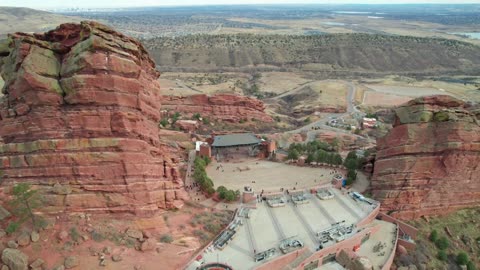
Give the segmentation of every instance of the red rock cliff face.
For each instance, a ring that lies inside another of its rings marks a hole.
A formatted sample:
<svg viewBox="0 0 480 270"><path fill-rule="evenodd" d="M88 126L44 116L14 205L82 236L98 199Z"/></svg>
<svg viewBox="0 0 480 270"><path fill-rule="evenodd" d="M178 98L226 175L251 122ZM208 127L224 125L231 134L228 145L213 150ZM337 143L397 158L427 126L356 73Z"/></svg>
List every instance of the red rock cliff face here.
<svg viewBox="0 0 480 270"><path fill-rule="evenodd" d="M0 47L0 55L4 56L1 74L5 81L4 96L0 105L0 135L4 143L0 148L0 169L4 174L4 185L20 182L29 182L47 188L57 182L74 188L68 195L48 194L51 206L60 206L59 210L100 211L126 211L142 215L173 206L175 201L184 198L184 193L174 159L159 141L158 122L160 118L160 87L157 81L159 74L155 69L154 63L140 43L105 26L92 22L83 22L79 24L65 24L52 31L41 35L15 34L10 36L7 43Z"/></svg>
<svg viewBox="0 0 480 270"><path fill-rule="evenodd" d="M201 116L206 116L212 119L226 121L234 123L238 123L243 119L253 119L264 122L273 122L272 118L264 112L265 106L263 102L259 100L243 96L228 94L220 94L209 96L202 94L183 97L173 96L164 96L162 110L169 110L183 113L190 116L198 112Z"/></svg>
<svg viewBox="0 0 480 270"><path fill-rule="evenodd" d="M371 183L374 196L382 202L382 210L387 211L392 211L394 216L406 219L416 218L425 215L443 214L456 209L480 205L480 126L473 109L461 101L448 96L431 96L413 100L395 110L395 121L393 129L383 138L377 140L378 150L374 166L374 172Z"/></svg>

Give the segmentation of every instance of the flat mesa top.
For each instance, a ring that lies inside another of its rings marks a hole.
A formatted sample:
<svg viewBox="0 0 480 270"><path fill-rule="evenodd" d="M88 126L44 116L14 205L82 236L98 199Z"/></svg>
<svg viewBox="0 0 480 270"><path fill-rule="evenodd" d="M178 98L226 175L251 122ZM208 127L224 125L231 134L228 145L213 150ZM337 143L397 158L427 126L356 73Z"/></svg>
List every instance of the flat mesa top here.
<svg viewBox="0 0 480 270"><path fill-rule="evenodd" d="M249 145L258 144L262 141L253 134L251 133L240 133L242 134L237 134L219 135L214 137L214 141L212 144L213 147L227 147L232 146Z"/></svg>

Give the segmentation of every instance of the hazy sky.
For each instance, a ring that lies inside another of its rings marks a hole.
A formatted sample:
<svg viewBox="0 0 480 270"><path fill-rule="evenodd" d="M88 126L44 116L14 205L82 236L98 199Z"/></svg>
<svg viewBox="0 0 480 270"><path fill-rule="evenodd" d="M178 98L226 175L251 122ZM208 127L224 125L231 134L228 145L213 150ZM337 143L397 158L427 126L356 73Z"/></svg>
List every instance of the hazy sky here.
<svg viewBox="0 0 480 270"><path fill-rule="evenodd" d="M116 7L139 6L151 6L174 5L204 5L227 4L300 4L304 3L311 4L339 4L350 3L373 4L391 4L414 3L434 3L445 4L476 3L480 4L480 0L462 0L458 1L450 0L296 0L298 1L290 0L77 0L75 1L65 0L0 0L0 6L15 6L37 8L73 7Z"/></svg>

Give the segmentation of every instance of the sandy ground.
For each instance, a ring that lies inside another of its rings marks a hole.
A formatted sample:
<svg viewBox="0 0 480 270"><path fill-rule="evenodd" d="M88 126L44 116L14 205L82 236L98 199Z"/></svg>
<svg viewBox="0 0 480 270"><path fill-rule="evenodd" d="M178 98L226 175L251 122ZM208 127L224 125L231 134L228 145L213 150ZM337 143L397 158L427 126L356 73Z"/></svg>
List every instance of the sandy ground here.
<svg viewBox="0 0 480 270"><path fill-rule="evenodd" d="M289 91L299 86L308 82L310 82L299 75L299 74L291 72L265 72L261 74L261 78L259 79L260 83L260 91L265 92L270 92L274 93L279 94Z"/></svg>
<svg viewBox="0 0 480 270"><path fill-rule="evenodd" d="M242 190L246 186L251 186L254 190L277 191L281 188L290 189L294 187L298 189L311 187L323 183L329 183L332 178L333 169L320 167L316 168L308 167L300 167L277 162L273 162L262 160L245 160L245 161L225 163L218 163L214 161L207 167L207 174L213 181L216 187L223 185L230 189L237 189ZM223 165L223 169L217 170L218 165Z"/></svg>
<svg viewBox="0 0 480 270"><path fill-rule="evenodd" d="M433 88L424 87L404 86L379 85L364 85L367 87L377 92L388 94L396 95L400 96L415 97L430 95L450 94L444 91Z"/></svg>
<svg viewBox="0 0 480 270"><path fill-rule="evenodd" d="M411 97L406 96L402 96L391 94L382 93L371 91L367 91L366 93L365 91L363 105L369 106L380 107L391 107L400 105L412 99Z"/></svg>

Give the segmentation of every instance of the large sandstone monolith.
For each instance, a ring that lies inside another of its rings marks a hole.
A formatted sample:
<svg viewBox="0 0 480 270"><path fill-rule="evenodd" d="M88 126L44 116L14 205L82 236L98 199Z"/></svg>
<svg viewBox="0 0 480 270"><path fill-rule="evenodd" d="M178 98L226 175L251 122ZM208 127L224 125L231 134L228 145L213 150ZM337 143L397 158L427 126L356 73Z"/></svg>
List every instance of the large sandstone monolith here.
<svg viewBox="0 0 480 270"><path fill-rule="evenodd" d="M0 107L0 136L4 144L0 144L0 169L3 173L3 186L21 182L29 182L44 188L58 183L72 188L71 192L58 194L52 191L48 196L50 206L60 206L60 210L132 212L138 214L149 214L161 209L172 207L174 201L184 197L175 159L160 142L158 124L160 117L160 87L157 80L159 76L154 63L142 45L137 41L100 24L93 22L83 22L79 24L64 24L45 34L31 34L18 33L10 35L7 41L0 45L1 75L5 81Z"/></svg>
<svg viewBox="0 0 480 270"><path fill-rule="evenodd" d="M383 138L377 140L378 151L374 165L374 171L371 184L373 195L382 202L381 209L397 217L408 219L415 218L425 215L434 215L447 213L453 210L480 205L480 127L478 117L478 109L472 105L446 95L417 98L395 109L395 122L392 130Z"/></svg>

